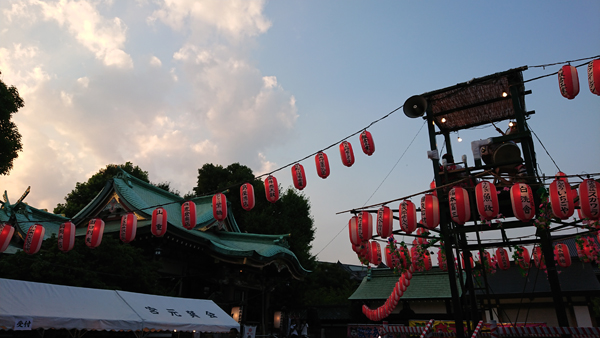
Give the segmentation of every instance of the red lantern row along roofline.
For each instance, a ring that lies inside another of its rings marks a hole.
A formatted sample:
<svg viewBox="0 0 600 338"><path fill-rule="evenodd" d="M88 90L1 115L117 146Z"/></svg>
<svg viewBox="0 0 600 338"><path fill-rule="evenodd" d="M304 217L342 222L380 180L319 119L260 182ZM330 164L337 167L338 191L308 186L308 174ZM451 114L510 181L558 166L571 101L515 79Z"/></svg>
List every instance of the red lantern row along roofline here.
<svg viewBox="0 0 600 338"><path fill-rule="evenodd" d="M568 99L573 99L578 95L580 90L578 73L576 67L569 65L564 65L558 72L559 89L562 96ZM596 60L593 60L588 63L587 70L587 75L589 87L590 90L593 94L600 95L600 59Z"/></svg>

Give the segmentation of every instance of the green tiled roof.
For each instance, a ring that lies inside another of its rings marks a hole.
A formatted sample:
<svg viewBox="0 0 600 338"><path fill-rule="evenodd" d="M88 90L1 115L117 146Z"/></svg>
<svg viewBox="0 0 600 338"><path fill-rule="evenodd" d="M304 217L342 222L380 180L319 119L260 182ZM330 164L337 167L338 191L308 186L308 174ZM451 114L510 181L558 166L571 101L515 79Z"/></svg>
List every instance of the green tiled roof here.
<svg viewBox="0 0 600 338"><path fill-rule="evenodd" d="M42 224L46 230L45 238L49 238L53 233L57 233L60 225L68 220L67 218L32 207L24 203L19 203L18 206L5 203L0 210L0 222L8 222L13 215L13 220L17 226L15 230L15 237L17 234L22 238L26 237L29 227L35 224Z"/></svg>
<svg viewBox="0 0 600 338"><path fill-rule="evenodd" d="M416 272L414 273L409 286L402 297L402 299L442 299L451 298L451 293L448 274L447 272L443 272L436 268L426 272ZM392 292L396 283L399 279L399 276L394 274L391 269L386 268L382 269L372 269L370 280L369 276L365 277L355 292L348 298L351 300L384 300L388 298Z"/></svg>

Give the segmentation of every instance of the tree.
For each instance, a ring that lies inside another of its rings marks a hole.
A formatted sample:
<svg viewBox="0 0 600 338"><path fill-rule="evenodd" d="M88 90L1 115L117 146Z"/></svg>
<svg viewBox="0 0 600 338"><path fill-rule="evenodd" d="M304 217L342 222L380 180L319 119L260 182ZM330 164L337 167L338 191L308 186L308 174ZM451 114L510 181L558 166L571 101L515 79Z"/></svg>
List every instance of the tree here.
<svg viewBox="0 0 600 338"><path fill-rule="evenodd" d="M24 101L19 95L18 90L13 86L7 87L4 82L0 79L0 174L7 175L13 167L13 160L18 157L18 152L22 150L21 135L18 131L16 124L11 121L12 115L24 106Z"/></svg>
<svg viewBox="0 0 600 338"><path fill-rule="evenodd" d="M291 234L289 241L291 251L295 253L301 263L305 268L309 269L313 266L315 259L310 253L311 243L314 238L313 218L310 214L310 204L308 198L293 189L289 188L280 195L280 199L275 203L268 202L264 196L264 182L255 178L251 169L238 163L234 163L226 167L212 164L204 164L198 171L198 182L194 190L197 196L212 194L227 190L226 195L241 231L246 232L264 234ZM248 182L253 185L255 193L255 207L250 211L246 211L241 207L239 190L241 185Z"/></svg>
<svg viewBox="0 0 600 338"><path fill-rule="evenodd" d="M127 162L122 165L108 164L106 168L100 169L98 173L92 175L88 181L83 183L77 182L76 186L65 198L65 203L59 203L54 210L54 214L63 214L67 217L72 217L85 207L104 187L106 182L118 174L121 169L135 177L141 180L173 194L179 195L179 191L171 189L169 181L156 184L150 182L148 176L148 172L143 170L139 166L134 166L131 162Z"/></svg>

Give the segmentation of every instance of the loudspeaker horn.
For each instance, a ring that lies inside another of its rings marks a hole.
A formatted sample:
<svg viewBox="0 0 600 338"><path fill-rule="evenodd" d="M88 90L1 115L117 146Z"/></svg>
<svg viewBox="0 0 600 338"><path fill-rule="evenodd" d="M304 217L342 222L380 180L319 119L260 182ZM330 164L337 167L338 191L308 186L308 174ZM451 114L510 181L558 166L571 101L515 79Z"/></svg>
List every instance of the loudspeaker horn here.
<svg viewBox="0 0 600 338"><path fill-rule="evenodd" d="M410 118L415 118L423 116L427 108L428 104L426 99L419 95L415 95L406 100L403 109L406 116Z"/></svg>

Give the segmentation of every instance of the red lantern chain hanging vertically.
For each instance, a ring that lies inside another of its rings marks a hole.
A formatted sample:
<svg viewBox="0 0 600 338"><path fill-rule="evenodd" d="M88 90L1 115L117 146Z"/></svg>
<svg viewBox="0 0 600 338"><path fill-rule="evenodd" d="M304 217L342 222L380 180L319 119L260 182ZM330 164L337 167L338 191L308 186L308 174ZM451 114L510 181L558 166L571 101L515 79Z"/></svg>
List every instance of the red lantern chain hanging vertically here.
<svg viewBox="0 0 600 338"><path fill-rule="evenodd" d="M424 226L429 229L433 229L437 227L440 223L440 215L438 198L431 194L425 194L421 200L421 221Z"/></svg>
<svg viewBox="0 0 600 338"><path fill-rule="evenodd" d="M535 211L533 195L531 189L527 184L521 183L515 183L510 189L510 194L512 209L515 217L523 222L527 222L531 220L535 215Z"/></svg>
<svg viewBox="0 0 600 338"><path fill-rule="evenodd" d="M23 247L23 251L27 254L31 255L36 253L40 250L45 234L45 229L42 225L38 224L33 224L28 230Z"/></svg>
<svg viewBox="0 0 600 338"><path fill-rule="evenodd" d="M181 208L182 226L187 229L190 230L194 229L196 225L196 204L192 201L187 201L182 204ZM214 196L213 198L213 206L214 204ZM214 212L214 206L213 208L213 214Z"/></svg>
<svg viewBox="0 0 600 338"><path fill-rule="evenodd" d="M393 228L393 213L390 208L386 206L382 206L378 211L377 216L377 221L376 226L378 235L383 238L387 238L391 236Z"/></svg>
<svg viewBox="0 0 600 338"><path fill-rule="evenodd" d="M481 219L484 220L491 220L497 217L499 210L499 205L497 193L495 185L494 185L487 181L483 181L476 185L475 192L477 209Z"/></svg>
<svg viewBox="0 0 600 338"><path fill-rule="evenodd" d="M360 142L363 152L369 156L370 156L374 153L375 149L374 142L371 133L365 130L360 135Z"/></svg>
<svg viewBox="0 0 600 338"><path fill-rule="evenodd" d="M58 249L63 252L67 252L73 249L75 240L75 224L69 221L62 224L59 229L57 236L57 241Z"/></svg>
<svg viewBox="0 0 600 338"><path fill-rule="evenodd" d="M318 152L315 156L316 171L317 171L318 176L324 179L328 177L330 174L330 168L327 155L323 152Z"/></svg>
<svg viewBox="0 0 600 338"><path fill-rule="evenodd" d="M279 199L279 192L277 180L274 176L270 175L265 179L265 192L266 198L269 202L274 203Z"/></svg>
<svg viewBox="0 0 600 338"><path fill-rule="evenodd" d="M85 239L85 243L88 247L93 248L98 247L101 243L103 235L104 229L105 224L103 220L96 218L89 221Z"/></svg>
<svg viewBox="0 0 600 338"><path fill-rule="evenodd" d="M573 99L578 95L579 91L579 82L577 70L574 66L569 65L565 65L560 69L558 73L559 87L561 95L568 99Z"/></svg>
<svg viewBox="0 0 600 338"><path fill-rule="evenodd" d="M293 181L295 188L299 190L303 190L306 186L307 185L305 172L303 167L301 164L297 163L293 165L291 169Z"/></svg>
<svg viewBox="0 0 600 338"><path fill-rule="evenodd" d="M225 195L221 193L216 193L218 194L213 195L212 202L213 216L216 220L220 222L224 221L227 216L227 203Z"/></svg>
<svg viewBox="0 0 600 338"><path fill-rule="evenodd" d="M124 243L128 243L134 240L136 235L137 227L137 216L133 213L129 213L122 216L120 228L120 238Z"/></svg>
<svg viewBox="0 0 600 338"><path fill-rule="evenodd" d="M154 236L158 237L162 237L166 233L167 227L167 212L163 207L159 207L154 210L152 214L151 227L151 232Z"/></svg>
<svg viewBox="0 0 600 338"><path fill-rule="evenodd" d="M450 212L451 219L458 224L462 224L461 225L470 220L470 204L469 197L467 192L465 188L459 187L453 187L450 191L448 195Z"/></svg>
<svg viewBox="0 0 600 338"><path fill-rule="evenodd" d="M244 210L249 211L255 206L255 201L254 190L253 185L249 183L245 183L240 186L240 199L241 205Z"/></svg>
<svg viewBox="0 0 600 338"><path fill-rule="evenodd" d="M355 160L351 144L347 141L343 141L339 146L340 154L342 162L345 166L350 167L353 165Z"/></svg>
<svg viewBox="0 0 600 338"><path fill-rule="evenodd" d="M8 247L9 245L15 230L13 226L9 224L2 223L1 225L0 223L0 253L5 251Z"/></svg>
<svg viewBox="0 0 600 338"><path fill-rule="evenodd" d="M589 62L587 69L587 73L589 86L590 90L593 94L600 95L600 59L596 59L598 60L593 60Z"/></svg>

